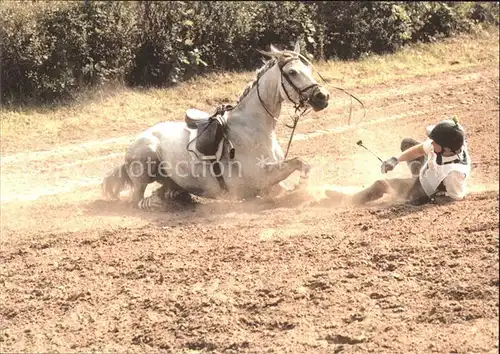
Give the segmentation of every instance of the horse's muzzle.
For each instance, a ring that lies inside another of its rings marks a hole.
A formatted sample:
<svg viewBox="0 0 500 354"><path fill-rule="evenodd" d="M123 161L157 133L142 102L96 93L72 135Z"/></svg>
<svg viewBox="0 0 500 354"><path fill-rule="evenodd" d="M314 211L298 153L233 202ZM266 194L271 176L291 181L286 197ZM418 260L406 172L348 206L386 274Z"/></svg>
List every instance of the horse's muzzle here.
<svg viewBox="0 0 500 354"><path fill-rule="evenodd" d="M310 106L312 107L314 111L319 111L326 108L328 105L329 98L330 96L329 91L322 87L317 87L313 92L309 101Z"/></svg>

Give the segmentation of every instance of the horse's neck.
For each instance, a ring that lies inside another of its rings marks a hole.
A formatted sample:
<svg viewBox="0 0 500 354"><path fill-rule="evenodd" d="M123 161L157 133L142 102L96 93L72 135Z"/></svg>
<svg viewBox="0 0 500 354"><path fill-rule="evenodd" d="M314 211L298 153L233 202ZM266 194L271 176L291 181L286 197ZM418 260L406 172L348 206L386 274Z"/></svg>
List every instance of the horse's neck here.
<svg viewBox="0 0 500 354"><path fill-rule="evenodd" d="M273 66L260 78L258 82L243 99L237 106L232 113L234 123L241 124L257 130L264 130L263 133L267 133L274 135L276 120L279 117L281 110L280 80L275 78L281 74L278 66Z"/></svg>

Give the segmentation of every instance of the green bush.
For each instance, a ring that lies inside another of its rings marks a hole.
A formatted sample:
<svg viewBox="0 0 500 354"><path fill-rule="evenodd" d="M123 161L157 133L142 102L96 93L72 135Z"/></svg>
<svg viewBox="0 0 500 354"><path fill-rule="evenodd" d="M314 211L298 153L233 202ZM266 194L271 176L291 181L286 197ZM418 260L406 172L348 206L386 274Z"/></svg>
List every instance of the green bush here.
<svg viewBox="0 0 500 354"><path fill-rule="evenodd" d="M110 80L120 80L131 67L133 56L133 50L136 46L135 40L133 8L126 2L70 2L68 3L53 3L46 6L29 6L24 10L14 7L0 7L0 15L4 20L0 28L0 35L3 43L1 73L2 98L7 101L20 100L25 102L38 101L51 101L64 98L84 87L98 85Z"/></svg>
<svg viewBox="0 0 500 354"><path fill-rule="evenodd" d="M36 18L38 14L33 6L22 7L20 3L11 3L10 6L0 5L0 16L3 20L0 24L1 63L0 68L1 88L2 100L12 101L17 99L22 100L35 95L36 83L33 77L34 73L48 57L49 52L45 39L38 36L37 20Z"/></svg>
<svg viewBox="0 0 500 354"><path fill-rule="evenodd" d="M411 23L403 3L395 2L319 2L317 12L321 14L319 20L325 24L324 31L324 47L322 51L325 58L356 59L364 54L392 52L409 41L411 34Z"/></svg>
<svg viewBox="0 0 500 354"><path fill-rule="evenodd" d="M307 7L299 2L213 2L200 1L196 2L139 2L138 9L139 27L141 35L140 44L136 54L135 66L129 77L129 83L133 85L148 85L161 86L175 83L208 70L242 70L252 68L259 64L261 55L254 49L263 48L271 43L280 44L291 42L307 30L307 24L311 27L311 22Z"/></svg>
<svg viewBox="0 0 500 354"><path fill-rule="evenodd" d="M484 3L482 2L468 3L469 11L466 15L472 20L479 23L484 22L492 23L498 27L500 20L500 4L497 0L497 2L488 2Z"/></svg>
<svg viewBox="0 0 500 354"><path fill-rule="evenodd" d="M134 67L129 77L129 83L133 85L152 85L161 86L175 83L195 74L198 65L205 65L200 57L198 49L194 47L193 35L195 30L195 23L192 18L196 3L182 2L152 2L139 2L136 9L138 18L139 44L135 53Z"/></svg>
<svg viewBox="0 0 500 354"><path fill-rule="evenodd" d="M412 41L421 41L426 42L433 41L459 33L469 31L473 25L472 21L463 14L460 7L453 4L449 5L446 3L432 2L426 3L408 3L407 6L409 10L413 25Z"/></svg>
<svg viewBox="0 0 500 354"><path fill-rule="evenodd" d="M230 2L184 1L167 2L155 1L130 2L94 1L63 2L26 1L22 2L0 2L0 24L1 62L0 69L2 102L49 102L66 98L84 88L97 86L109 81L122 81L132 86L169 86L198 74L218 70L248 70L260 65L260 55L255 49L266 49L271 43L280 46L289 46L299 38L304 50L319 59L356 59L368 54L393 52L407 43L419 41L433 41L470 30L483 21L499 25L498 2L464 2L290 1L240 1Z"/></svg>
<svg viewBox="0 0 500 354"><path fill-rule="evenodd" d="M190 17L193 24L192 31L192 37L193 45L198 51L206 64L206 66L197 65L198 71L203 71L207 69L212 68L219 70L232 70L242 68L248 68L251 64L255 62L253 54L249 59L249 54L255 47L254 40L247 35L252 22L255 15L252 2L211 2L201 1L192 4L193 10Z"/></svg>

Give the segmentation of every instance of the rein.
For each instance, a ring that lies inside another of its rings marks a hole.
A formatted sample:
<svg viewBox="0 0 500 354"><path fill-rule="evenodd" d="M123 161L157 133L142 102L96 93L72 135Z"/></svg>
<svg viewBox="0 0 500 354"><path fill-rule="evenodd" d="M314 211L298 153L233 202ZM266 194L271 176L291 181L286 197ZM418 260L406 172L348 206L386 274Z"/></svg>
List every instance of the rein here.
<svg viewBox="0 0 500 354"><path fill-rule="evenodd" d="M284 62L283 64L279 66L281 74L292 88L298 93L300 98L298 103L293 101L290 96L284 85L283 80L281 80L281 85L289 101L293 103L295 110L293 121L293 125L291 126L285 123L284 125L292 130L288 143L286 152L284 157L286 160L292 141L295 130L301 117L309 113L311 109L306 108L299 114L297 114L305 105L309 98L303 94L310 89L319 87L318 83L312 84L300 90L283 71L283 67L293 60L304 60L307 64L311 66L325 84L336 90L340 91L351 97L351 103L349 113L348 125L351 125L352 109L352 99L356 100L363 108L364 112L363 118L355 125L357 125L366 118L366 109L362 101L346 90L340 87L330 86L328 81L323 77L312 63L305 57L299 53L297 57L292 58ZM257 81L257 94L261 104L266 111L275 121L284 123L272 114L267 107L261 97L259 87L259 81Z"/></svg>
<svg viewBox="0 0 500 354"><path fill-rule="evenodd" d="M366 109L363 103L357 97L350 93L346 90L339 87L332 86L328 86L334 89L342 92L346 94L351 97L351 104L349 114L348 126L349 125L351 124L352 108L352 99L354 99L363 107L364 113L363 117L356 125L358 124L365 119L366 115ZM313 64L305 57L302 54L298 53L299 57L301 58L311 66L321 79L326 85L329 85L329 82L325 79L323 77Z"/></svg>
<svg viewBox="0 0 500 354"><path fill-rule="evenodd" d="M311 110L305 109L304 112L303 110L301 114L297 115L297 113L299 110L299 108L296 108L295 112L295 116L293 118L293 126L291 127L287 125L286 126L292 129L288 143L286 152L284 158L285 159L287 158L288 154L292 141L295 130L298 124L299 119L310 111Z"/></svg>
<svg viewBox="0 0 500 354"><path fill-rule="evenodd" d="M298 103L292 100L289 94L284 85L283 80L281 80L281 85L289 101L293 103L295 110L295 115L293 119L293 126L285 125L292 130L288 143L286 152L284 158L286 159L289 151L295 130L298 124L299 119L304 115L310 111L310 109L304 109L300 114L296 114L304 107L309 98L303 94L310 89L319 87L320 86L316 83L308 86L300 90L292 81L283 71L283 67L292 61L301 59L297 57L296 58L292 58L286 61L281 65L279 66L280 70L281 76L284 77L291 87L298 93L300 98ZM257 94L260 102L263 107L270 116L277 121L282 122L272 114L267 107L261 97L259 87L259 82L257 82Z"/></svg>

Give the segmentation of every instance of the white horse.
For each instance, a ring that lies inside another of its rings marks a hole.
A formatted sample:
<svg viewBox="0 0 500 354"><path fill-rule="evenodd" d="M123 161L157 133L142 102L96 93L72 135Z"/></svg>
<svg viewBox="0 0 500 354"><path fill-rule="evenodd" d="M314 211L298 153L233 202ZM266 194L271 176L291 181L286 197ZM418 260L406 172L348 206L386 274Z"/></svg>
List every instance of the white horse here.
<svg viewBox="0 0 500 354"><path fill-rule="evenodd" d="M173 197L196 195L209 198L240 199L264 195L276 187L280 188L280 183L295 171L301 171L300 187L307 179L310 166L298 158L284 160L284 154L276 138L275 129L283 101L288 100L297 107L321 110L328 106L329 92L318 84L313 77L311 64L300 55L300 49L298 41L293 51L281 51L272 46L270 52L259 51L270 58L257 72L257 78L245 88L235 107L211 118L207 113L195 110L187 110L186 122L172 121L159 123L144 131L129 148L125 158L125 163L113 170L103 181L102 187L104 195L116 199L127 184L132 187L132 204L143 209L162 209ZM144 197L146 186L155 181L163 186L148 197ZM201 159L194 154L206 146L211 147L209 161ZM200 146L193 138L196 130ZM207 135L201 136L206 129Z"/></svg>

